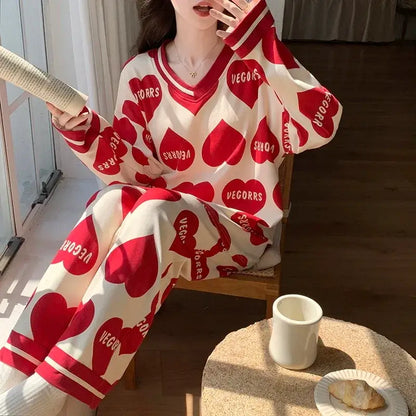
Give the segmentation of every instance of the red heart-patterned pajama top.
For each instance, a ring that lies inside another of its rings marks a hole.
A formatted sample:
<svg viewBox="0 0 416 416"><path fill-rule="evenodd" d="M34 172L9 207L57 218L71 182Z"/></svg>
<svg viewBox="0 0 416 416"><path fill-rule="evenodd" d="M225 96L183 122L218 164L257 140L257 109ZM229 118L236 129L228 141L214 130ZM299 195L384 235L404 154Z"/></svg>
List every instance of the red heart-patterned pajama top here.
<svg viewBox="0 0 416 416"><path fill-rule="evenodd" d="M36 371L51 384L95 408L120 378L148 331L156 312L180 276L193 280L211 278L254 266L265 267L278 263L280 259L274 256L279 238L276 230L282 216L278 169L285 155L322 146L334 137L343 110L337 99L316 80L292 55L277 37L272 14L261 0L225 40L224 48L206 76L194 88L186 84L172 71L167 61L165 46L137 56L128 62L122 71L114 121L112 125L89 109L89 122L73 131L61 131L74 153L108 186L91 198L83 215L60 248L0 353L0 359L29 375Z"/></svg>

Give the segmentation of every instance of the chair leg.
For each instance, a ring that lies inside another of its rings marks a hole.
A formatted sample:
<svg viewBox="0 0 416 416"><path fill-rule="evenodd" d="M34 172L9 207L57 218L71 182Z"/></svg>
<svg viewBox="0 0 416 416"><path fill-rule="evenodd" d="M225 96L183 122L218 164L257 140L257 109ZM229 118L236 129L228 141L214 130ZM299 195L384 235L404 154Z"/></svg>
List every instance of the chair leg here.
<svg viewBox="0 0 416 416"><path fill-rule="evenodd" d="M408 19L408 15L405 14L404 16L404 20L402 30L402 38L400 39L404 40L405 38L405 37L407 30Z"/></svg>
<svg viewBox="0 0 416 416"><path fill-rule="evenodd" d="M133 390L137 389L136 376L136 355L135 355L130 362L124 374L124 381L126 390Z"/></svg>

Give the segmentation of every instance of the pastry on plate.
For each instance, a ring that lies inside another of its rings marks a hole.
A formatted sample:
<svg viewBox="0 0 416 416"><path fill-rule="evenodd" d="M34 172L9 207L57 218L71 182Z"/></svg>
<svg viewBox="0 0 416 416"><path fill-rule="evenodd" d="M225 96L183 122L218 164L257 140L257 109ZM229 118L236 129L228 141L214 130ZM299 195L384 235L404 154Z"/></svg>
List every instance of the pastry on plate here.
<svg viewBox="0 0 416 416"><path fill-rule="evenodd" d="M328 388L329 392L335 397L350 407L361 410L371 410L380 408L385 406L385 399L374 389L363 380L357 379L352 380L342 380L331 383Z"/></svg>

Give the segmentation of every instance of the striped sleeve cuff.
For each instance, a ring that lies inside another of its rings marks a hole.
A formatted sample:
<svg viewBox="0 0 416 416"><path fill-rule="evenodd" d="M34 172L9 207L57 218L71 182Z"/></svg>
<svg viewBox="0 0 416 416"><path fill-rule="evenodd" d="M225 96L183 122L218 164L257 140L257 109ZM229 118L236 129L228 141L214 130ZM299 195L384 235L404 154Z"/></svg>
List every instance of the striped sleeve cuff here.
<svg viewBox="0 0 416 416"><path fill-rule="evenodd" d="M265 0L260 0L260 1L228 36L224 40L227 45L242 58L249 54L260 41L268 30L274 23L274 19L267 6Z"/></svg>
<svg viewBox="0 0 416 416"><path fill-rule="evenodd" d="M101 127L100 118L97 113L90 109L88 118L85 123L86 128L78 130L70 130L70 131L58 129L66 141L69 146L74 150L81 153L84 153L90 149L92 143L100 133Z"/></svg>
<svg viewBox="0 0 416 416"><path fill-rule="evenodd" d="M64 136L64 138L72 142L78 142L77 145L84 141L86 133L90 127L92 120L94 112L87 107L84 107L81 113L88 113L88 118L80 124L73 130L66 130L61 128L52 122L52 123L56 130Z"/></svg>

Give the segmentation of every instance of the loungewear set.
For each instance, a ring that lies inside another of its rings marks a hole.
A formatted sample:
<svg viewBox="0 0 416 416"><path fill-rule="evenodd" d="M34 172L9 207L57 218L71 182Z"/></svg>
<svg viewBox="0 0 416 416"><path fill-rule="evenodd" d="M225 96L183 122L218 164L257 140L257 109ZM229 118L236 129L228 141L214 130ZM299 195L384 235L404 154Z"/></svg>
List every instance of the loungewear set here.
<svg viewBox="0 0 416 416"><path fill-rule="evenodd" d="M185 84L169 67L165 45L135 57L122 70L114 120L112 125L90 109L88 121L74 130L61 132L77 157L108 185L91 198L83 215L62 245L0 352L0 360L30 375L36 371L51 384L95 408L120 378L148 332L157 311L180 275L189 280L213 278L251 267L267 267L278 263L279 226L282 216L278 169L285 155L323 146L334 137L343 110L338 100L301 65L277 37L273 18L265 2L261 0L227 38L223 49L207 75L194 87Z"/></svg>

